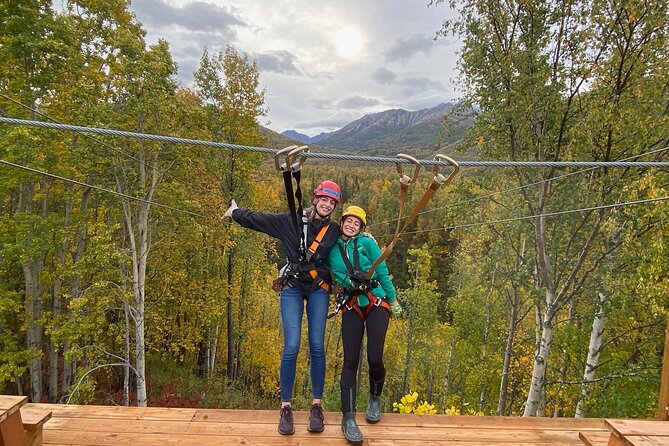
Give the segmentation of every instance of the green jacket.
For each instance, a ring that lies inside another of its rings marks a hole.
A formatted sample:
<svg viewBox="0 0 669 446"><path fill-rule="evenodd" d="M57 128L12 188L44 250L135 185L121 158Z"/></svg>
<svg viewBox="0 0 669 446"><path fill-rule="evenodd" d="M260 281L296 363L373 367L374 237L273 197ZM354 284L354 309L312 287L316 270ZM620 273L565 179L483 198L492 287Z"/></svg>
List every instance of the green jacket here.
<svg viewBox="0 0 669 446"><path fill-rule="evenodd" d="M381 256L381 250L373 238L364 234L359 234L354 237L346 241L340 236L330 252L328 257L332 278L335 283L347 288L353 287L349 276L349 272L343 259L339 246L343 246L351 265L354 265L353 248L357 240L357 244L359 255L359 268L364 271L368 271L376 260ZM380 284L371 290L375 297L385 299L388 303L394 302L397 298L396 291L389 274L385 261L380 263L373 273L372 279L376 279ZM365 294L358 294L358 305L362 307L368 305L369 300Z"/></svg>

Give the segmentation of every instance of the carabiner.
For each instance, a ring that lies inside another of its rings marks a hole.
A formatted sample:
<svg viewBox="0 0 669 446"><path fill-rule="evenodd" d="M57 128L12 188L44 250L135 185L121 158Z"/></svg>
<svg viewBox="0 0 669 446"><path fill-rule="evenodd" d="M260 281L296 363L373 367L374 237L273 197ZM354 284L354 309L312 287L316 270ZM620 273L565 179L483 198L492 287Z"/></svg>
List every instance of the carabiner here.
<svg viewBox="0 0 669 446"><path fill-rule="evenodd" d="M290 152L298 147L297 145L293 145L284 148L277 151L274 157L275 165L276 169L280 171L284 171L288 170L288 164L286 163L281 164L280 161L280 156L286 152Z"/></svg>
<svg viewBox="0 0 669 446"><path fill-rule="evenodd" d="M402 163L396 162L396 169L400 176L400 182L405 185L409 185L418 175L421 166L419 161L415 158L411 156L406 154L400 153L395 157L398 158L405 159L409 161L414 164L414 174L412 178L404 174L403 171Z"/></svg>
<svg viewBox="0 0 669 446"><path fill-rule="evenodd" d="M295 148L291 151L289 153L286 157L286 165L288 165L291 172L295 172L299 171L301 167L305 162L307 157L303 155L308 152L310 148L306 145L304 145L299 147ZM294 158L298 156L300 155L298 162L294 162Z"/></svg>
<svg viewBox="0 0 669 446"><path fill-rule="evenodd" d="M434 181L438 183L441 186L450 182L452 179L458 172L460 168L457 162L451 158L445 155L438 154L432 159L435 161L444 160L448 162L453 169L453 170L446 179L440 172L440 165L435 164L433 168L434 177Z"/></svg>

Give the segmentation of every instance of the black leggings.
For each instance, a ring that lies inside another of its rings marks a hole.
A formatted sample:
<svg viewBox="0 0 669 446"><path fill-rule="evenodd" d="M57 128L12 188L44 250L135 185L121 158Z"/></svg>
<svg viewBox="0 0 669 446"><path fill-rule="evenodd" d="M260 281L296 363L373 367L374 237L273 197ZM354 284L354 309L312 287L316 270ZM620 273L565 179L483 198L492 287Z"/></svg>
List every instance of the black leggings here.
<svg viewBox="0 0 669 446"><path fill-rule="evenodd" d="M358 366L363 335L366 327L367 335L367 357L369 366L370 392L376 395L380 394L385 378L385 369L383 361L383 354L386 334L389 323L389 312L382 307L373 307L366 321L362 320L354 310L344 311L342 318L342 337L344 357L343 369L341 375L341 384L349 388L355 388ZM372 389L372 382L377 382L376 389Z"/></svg>

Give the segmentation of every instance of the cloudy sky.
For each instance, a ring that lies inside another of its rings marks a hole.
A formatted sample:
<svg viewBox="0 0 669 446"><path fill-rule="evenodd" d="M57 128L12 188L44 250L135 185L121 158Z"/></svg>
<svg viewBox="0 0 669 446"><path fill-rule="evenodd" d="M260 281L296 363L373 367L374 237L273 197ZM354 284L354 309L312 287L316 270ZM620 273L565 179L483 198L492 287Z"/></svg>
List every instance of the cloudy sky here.
<svg viewBox="0 0 669 446"><path fill-rule="evenodd" d="M261 87L266 89L266 105L270 110L261 123L278 132L293 129L312 136L324 131L333 131L366 114L394 108L417 110L455 99L460 95L452 82L460 42L451 37L433 40L443 21L454 14L443 4L427 7L428 0L132 0L131 9L147 31L147 42L154 43L161 37L169 42L172 54L179 67L179 77L183 86L190 86L204 47L211 55L223 50L228 43L258 62Z"/></svg>

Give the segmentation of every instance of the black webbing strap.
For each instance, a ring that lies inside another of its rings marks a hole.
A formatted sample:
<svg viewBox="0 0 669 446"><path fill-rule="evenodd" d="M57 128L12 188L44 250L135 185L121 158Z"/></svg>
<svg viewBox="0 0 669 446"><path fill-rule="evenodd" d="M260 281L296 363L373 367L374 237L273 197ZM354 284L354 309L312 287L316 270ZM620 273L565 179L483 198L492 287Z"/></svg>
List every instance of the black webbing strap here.
<svg viewBox="0 0 669 446"><path fill-rule="evenodd" d="M278 170L282 172L290 216L297 236L300 241L299 250L301 259L305 259L306 251L306 237L304 229L302 198L302 193L300 185L301 175L301 166L305 160L304 156L300 158L299 162L293 164L293 160L302 152L308 150L308 146L290 146L278 151L275 156L275 164ZM290 152L286 155L284 164L280 164L280 155L286 152ZM293 179L295 182L295 188L293 188Z"/></svg>
<svg viewBox="0 0 669 446"><path fill-rule="evenodd" d="M345 247L338 243L337 245L340 251L343 260L350 278L355 270L359 270L359 254L357 248L357 238L353 242L353 264L351 264L350 260L347 255Z"/></svg>

